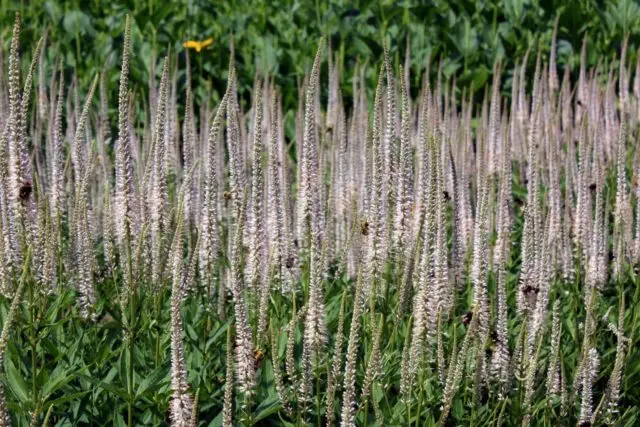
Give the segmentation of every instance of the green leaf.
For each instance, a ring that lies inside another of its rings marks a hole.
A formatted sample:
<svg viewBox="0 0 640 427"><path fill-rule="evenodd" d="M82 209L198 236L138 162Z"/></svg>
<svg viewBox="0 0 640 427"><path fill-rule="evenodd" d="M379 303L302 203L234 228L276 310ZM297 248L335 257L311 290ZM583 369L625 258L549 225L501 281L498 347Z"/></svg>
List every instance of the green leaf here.
<svg viewBox="0 0 640 427"><path fill-rule="evenodd" d="M78 392L65 395L59 398L52 400L48 402L48 406L59 406L64 403L68 402L73 401L82 397L88 393L90 392L88 391L81 391L83 392Z"/></svg>
<svg viewBox="0 0 640 427"><path fill-rule="evenodd" d="M129 383L128 385L129 380L128 375L128 361L129 357L127 349L125 347L120 354L119 361L118 360L119 372L120 379L122 386L126 389L128 389Z"/></svg>
<svg viewBox="0 0 640 427"><path fill-rule="evenodd" d="M95 31L91 24L91 21L88 15L81 11L77 10L72 10L67 13L64 17L63 22L63 27L68 34L71 35L81 34L82 35L88 34L92 35L95 34Z"/></svg>
<svg viewBox="0 0 640 427"><path fill-rule="evenodd" d="M30 401L29 394L29 390L27 385L24 380L22 375L15 366L12 361L8 360L6 364L6 374L8 385L12 392L13 392L20 402L25 403Z"/></svg>
<svg viewBox="0 0 640 427"><path fill-rule="evenodd" d="M273 414L277 413L281 408L281 404L277 395L271 395L260 403L254 412L254 416L253 417L254 421L259 421L268 417Z"/></svg>
<svg viewBox="0 0 640 427"><path fill-rule="evenodd" d="M59 365L58 365L51 374L48 380L45 384L42 389L42 393L46 398L70 382L74 379L74 374L66 370Z"/></svg>
<svg viewBox="0 0 640 427"><path fill-rule="evenodd" d="M126 427L127 425L122 414L121 413L117 413L115 416L114 425L118 427Z"/></svg>
<svg viewBox="0 0 640 427"><path fill-rule="evenodd" d="M473 80L474 88L480 88L484 87L484 86L487 81L490 74L489 70L485 67L480 67L474 71L473 76Z"/></svg>
<svg viewBox="0 0 640 427"><path fill-rule="evenodd" d="M153 392L161 387L164 379L166 379L168 375L169 369L167 366L162 366L157 368L150 374L144 377L140 383L136 391L136 397L142 396L146 393Z"/></svg>
<svg viewBox="0 0 640 427"><path fill-rule="evenodd" d="M222 425L223 413L221 410L216 417L208 424L208 427L221 427Z"/></svg>
<svg viewBox="0 0 640 427"><path fill-rule="evenodd" d="M44 8L48 14L51 20L56 23L60 21L62 14L60 8L60 7L57 2L53 1L46 1L44 5Z"/></svg>
<svg viewBox="0 0 640 427"><path fill-rule="evenodd" d="M84 374L78 373L77 375L82 378L94 384L99 388L103 389L108 392L116 395L124 399L128 399L128 393L123 389L110 384L100 380Z"/></svg>

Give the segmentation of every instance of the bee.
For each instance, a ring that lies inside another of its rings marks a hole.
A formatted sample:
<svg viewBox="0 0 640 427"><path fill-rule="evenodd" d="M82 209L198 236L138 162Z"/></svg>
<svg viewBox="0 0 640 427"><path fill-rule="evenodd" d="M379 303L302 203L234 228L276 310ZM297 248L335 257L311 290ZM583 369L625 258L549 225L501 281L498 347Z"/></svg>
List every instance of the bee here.
<svg viewBox="0 0 640 427"><path fill-rule="evenodd" d="M494 351L493 347L490 347L490 346L485 349L485 354L488 360L489 359L493 356Z"/></svg>
<svg viewBox="0 0 640 427"><path fill-rule="evenodd" d="M360 228L361 232L362 235L367 236L369 233L369 224L367 221L363 221L361 224Z"/></svg>
<svg viewBox="0 0 640 427"><path fill-rule="evenodd" d="M299 246L299 244L298 239L294 239L293 242L294 245L297 249Z"/></svg>
<svg viewBox="0 0 640 427"><path fill-rule="evenodd" d="M108 323L113 321L114 320L112 316L108 313L104 315L101 320L101 323Z"/></svg>
<svg viewBox="0 0 640 427"><path fill-rule="evenodd" d="M264 353L261 349L257 348L254 351L254 358L255 368L257 369L261 367L265 357Z"/></svg>
<svg viewBox="0 0 640 427"><path fill-rule="evenodd" d="M473 312L472 311L468 311L463 317L462 315L462 323L465 325L469 325L469 324L471 321L473 316Z"/></svg>
<svg viewBox="0 0 640 427"><path fill-rule="evenodd" d="M589 185L589 189L592 191L595 191L597 187L596 183L592 183Z"/></svg>
<svg viewBox="0 0 640 427"><path fill-rule="evenodd" d="M446 201L449 201L450 200L450 196L448 191L444 190L443 193L443 195Z"/></svg>
<svg viewBox="0 0 640 427"><path fill-rule="evenodd" d="M499 344L501 344L501 340L500 340L496 331L494 330L492 330L490 334L491 339L494 343Z"/></svg>
<svg viewBox="0 0 640 427"><path fill-rule="evenodd" d="M225 207L228 207L228 204L231 199L231 192L229 191L225 191L223 195L223 197L225 201Z"/></svg>
<svg viewBox="0 0 640 427"><path fill-rule="evenodd" d="M291 255L289 255L286 260L285 265L287 269L291 269L293 266L295 261L293 256Z"/></svg>
<svg viewBox="0 0 640 427"><path fill-rule="evenodd" d="M539 290L539 289L530 285L527 285L523 290L523 292L525 295L538 294Z"/></svg>
<svg viewBox="0 0 640 427"><path fill-rule="evenodd" d="M19 196L21 200L27 200L31 194L32 192L32 185L29 181L25 181L21 187L20 188L19 192Z"/></svg>
<svg viewBox="0 0 640 427"><path fill-rule="evenodd" d="M329 135L330 137L333 133L333 124L332 126L331 124L327 126L326 131L327 134L331 134Z"/></svg>

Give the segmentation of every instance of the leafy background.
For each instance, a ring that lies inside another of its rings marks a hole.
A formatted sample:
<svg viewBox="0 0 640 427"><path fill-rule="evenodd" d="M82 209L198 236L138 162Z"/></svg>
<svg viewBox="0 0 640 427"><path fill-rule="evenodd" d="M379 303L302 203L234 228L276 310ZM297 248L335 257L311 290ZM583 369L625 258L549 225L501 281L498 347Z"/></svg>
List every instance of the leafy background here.
<svg viewBox="0 0 640 427"><path fill-rule="evenodd" d="M178 52L180 61L184 62L183 41L213 38L215 44L195 56L193 63L199 100L219 94L224 88L231 38L235 41L242 93L246 99L256 71L272 74L283 91L285 108L294 107L304 73L309 69L320 36L326 36L340 56L346 70L343 93L348 98L351 92L349 73L357 59L373 64L379 59L384 41L388 41L397 61L404 58L407 38L411 48L412 84L415 91L427 61L442 61L444 76L455 76L461 86L473 85L478 91L490 77L493 64L499 58L504 62L503 70L510 70L516 58L522 58L528 49L541 46L543 52L548 50L555 20L559 16L558 61L560 65L570 64L576 74L583 36L588 35L590 64L611 61L619 50L624 34L631 33L630 46L633 62L640 39L635 35L640 29L640 6L633 0L606 2L590 0L435 0L424 2L385 0L281 0L211 1L201 0L171 1L64 1L44 0L22 1L2 0L2 42L7 50L14 11L22 13L24 29L22 43L26 54L46 29L55 48L46 50L51 62L58 57L87 84L97 70L112 68L109 88L113 97L117 92L117 70L125 14L130 14L133 19L135 62L132 66L133 80L144 93L153 59L171 52ZM370 78L374 79L375 67L369 67Z"/></svg>

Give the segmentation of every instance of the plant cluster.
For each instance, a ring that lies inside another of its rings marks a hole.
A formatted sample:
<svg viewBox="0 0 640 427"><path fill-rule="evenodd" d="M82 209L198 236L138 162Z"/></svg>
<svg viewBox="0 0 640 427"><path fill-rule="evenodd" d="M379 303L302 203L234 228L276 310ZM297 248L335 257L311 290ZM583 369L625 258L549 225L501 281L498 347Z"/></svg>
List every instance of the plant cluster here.
<svg viewBox="0 0 640 427"><path fill-rule="evenodd" d="M167 55L162 62L159 81L150 80L148 102L142 103L130 86L133 45L129 18L125 21L115 124L108 113L107 70L95 74L87 88L46 59L47 40L38 41L27 69L20 60L20 20L17 14L7 57L8 73L0 76L0 286L2 297L0 425L337 425L546 425L551 423L636 425L639 414L640 355L636 349L640 296L637 268L640 263L640 151L636 149L640 108L640 60L632 73L625 41L618 62L588 69L584 43L578 81L557 69L555 35L547 58L531 50L514 65L510 99L501 97L503 65L497 61L482 100L474 102L474 92L445 77L439 64L433 82L427 68L418 97L410 97L411 52L407 48L404 65L396 68L386 47L381 64L356 63L350 110L342 94L343 64L321 39L311 70L300 89L293 139L286 137L281 91L268 73L256 75L247 112L238 98L238 76L233 46L224 96L214 105L204 103L196 115L190 61L186 56L184 85L178 81L178 63ZM378 78L373 99L369 99L365 71L375 65ZM321 97L323 59L328 58L327 99Z"/></svg>

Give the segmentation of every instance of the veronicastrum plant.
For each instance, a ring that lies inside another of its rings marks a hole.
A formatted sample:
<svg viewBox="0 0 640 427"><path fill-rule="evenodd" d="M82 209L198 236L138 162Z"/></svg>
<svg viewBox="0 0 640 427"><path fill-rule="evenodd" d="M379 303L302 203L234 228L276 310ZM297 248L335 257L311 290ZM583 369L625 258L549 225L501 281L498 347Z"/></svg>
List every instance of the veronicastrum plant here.
<svg viewBox="0 0 640 427"><path fill-rule="evenodd" d="M219 101L195 102L190 56L178 57L168 49L144 96L128 82L136 49L129 20L124 20L119 70L95 70L88 85L60 61L48 61L46 40L39 41L26 64L20 57L20 18L16 17L0 83L0 276L2 332L0 336L0 425L346 425L537 425L554 423L635 425L638 415L638 266L640 262L640 159L636 146L640 108L640 63L628 65L626 40L617 60L588 69L585 44L577 78L557 66L555 36L547 59L533 48L510 69L498 61L480 99L433 63L436 77L412 65L410 48L399 65L390 46L385 46L381 64L359 63L350 71L323 39L299 91L297 111L286 111L275 79L265 70L254 77L249 104L239 96L240 77L233 44L224 94ZM119 79L118 99L110 99L106 85L113 75ZM346 73L352 73L352 97L346 100L341 91ZM424 72L420 91L415 94L409 83Z"/></svg>

